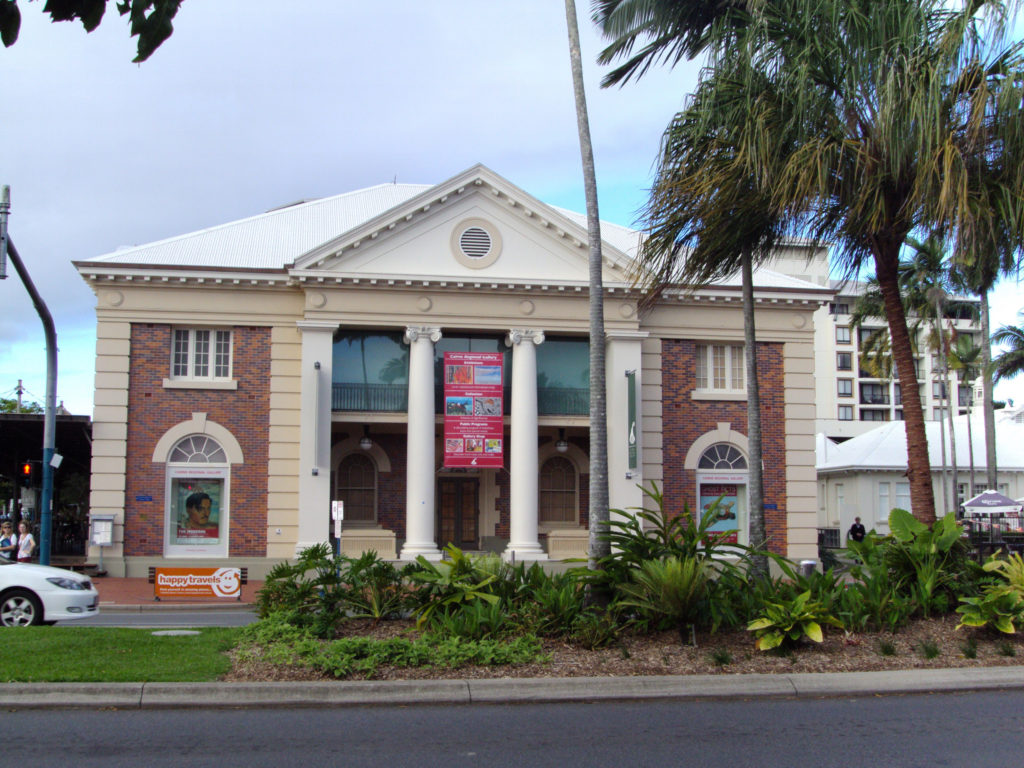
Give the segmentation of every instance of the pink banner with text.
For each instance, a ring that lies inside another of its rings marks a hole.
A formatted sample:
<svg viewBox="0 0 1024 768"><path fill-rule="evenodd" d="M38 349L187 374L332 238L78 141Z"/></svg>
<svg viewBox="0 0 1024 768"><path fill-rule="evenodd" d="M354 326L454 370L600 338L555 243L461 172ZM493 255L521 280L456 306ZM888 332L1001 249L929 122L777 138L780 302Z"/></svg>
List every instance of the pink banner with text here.
<svg viewBox="0 0 1024 768"><path fill-rule="evenodd" d="M444 356L444 467L504 467L503 408L503 355L498 353L446 352Z"/></svg>

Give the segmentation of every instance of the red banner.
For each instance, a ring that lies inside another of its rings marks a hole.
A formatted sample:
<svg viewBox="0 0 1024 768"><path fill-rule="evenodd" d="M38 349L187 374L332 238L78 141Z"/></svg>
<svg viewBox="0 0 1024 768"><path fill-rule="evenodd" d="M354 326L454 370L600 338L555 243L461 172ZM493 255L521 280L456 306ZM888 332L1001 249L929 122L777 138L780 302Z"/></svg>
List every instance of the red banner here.
<svg viewBox="0 0 1024 768"><path fill-rule="evenodd" d="M501 353L446 352L444 356L444 467L503 467L503 357Z"/></svg>

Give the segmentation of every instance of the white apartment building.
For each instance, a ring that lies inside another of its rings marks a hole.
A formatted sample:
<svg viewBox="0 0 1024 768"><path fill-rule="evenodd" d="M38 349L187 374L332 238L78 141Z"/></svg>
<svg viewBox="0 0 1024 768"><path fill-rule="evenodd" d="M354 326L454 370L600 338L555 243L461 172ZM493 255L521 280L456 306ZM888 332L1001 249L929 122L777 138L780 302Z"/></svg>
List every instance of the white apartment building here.
<svg viewBox="0 0 1024 768"><path fill-rule="evenodd" d="M830 287L836 292L830 305L821 307L814 315L815 334L816 430L837 443L865 433L885 422L903 420L901 389L895 370L889 378L880 377L860 366L860 353L868 339L878 330L888 328L884 317L873 318L859 328L852 327L851 316L858 297L865 290L865 283L856 281L839 281L830 279L828 258L818 251L817 257L808 260L797 253L773 262L772 269L787 275ZM927 341L928 327L919 329L916 358L919 391L926 421L934 421L944 416L949 406L948 388L940 363ZM981 344L980 321L967 317L944 320L947 328L951 324L958 334L971 336L976 344ZM958 381L955 406L957 414L967 414L971 399L971 386Z"/></svg>

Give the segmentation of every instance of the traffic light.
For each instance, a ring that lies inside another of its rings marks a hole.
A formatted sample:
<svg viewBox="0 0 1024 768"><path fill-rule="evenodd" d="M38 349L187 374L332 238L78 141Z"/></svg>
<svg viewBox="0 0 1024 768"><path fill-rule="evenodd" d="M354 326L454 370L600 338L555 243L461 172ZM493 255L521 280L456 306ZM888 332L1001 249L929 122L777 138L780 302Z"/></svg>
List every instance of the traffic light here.
<svg viewBox="0 0 1024 768"><path fill-rule="evenodd" d="M36 481L36 469L35 471L36 462L30 461L23 461L20 466L20 476L22 485L28 487L34 486Z"/></svg>

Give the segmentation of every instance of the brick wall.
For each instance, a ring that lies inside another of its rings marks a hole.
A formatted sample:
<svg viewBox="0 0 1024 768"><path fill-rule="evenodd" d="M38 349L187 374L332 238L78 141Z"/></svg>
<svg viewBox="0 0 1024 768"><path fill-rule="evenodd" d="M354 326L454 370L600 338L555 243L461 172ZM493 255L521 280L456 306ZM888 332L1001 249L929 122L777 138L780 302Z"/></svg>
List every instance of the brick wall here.
<svg viewBox="0 0 1024 768"><path fill-rule="evenodd" d="M126 494L125 507L125 556L163 556L166 478L165 463L152 461L155 445L168 429L200 412L231 432L243 450L244 464L231 466L229 541L229 557L262 557L266 555L270 356L270 328L237 327L233 329L233 371L238 390L165 389L161 382L170 374L171 326L160 324L132 324L129 379ZM138 496L153 498L152 502L136 501Z"/></svg>
<svg viewBox="0 0 1024 768"><path fill-rule="evenodd" d="M696 341L664 339L662 343L663 466L665 511L673 515L682 514L685 503L691 511L697 504L696 471L683 469L687 452L698 437L717 428L718 422L728 422L733 430L747 435L746 401L693 400L691 396L696 384ZM764 479L764 501L778 508L765 510L766 533L771 551L785 554L787 547L786 512L783 344L760 342L757 346L757 365L761 402Z"/></svg>

